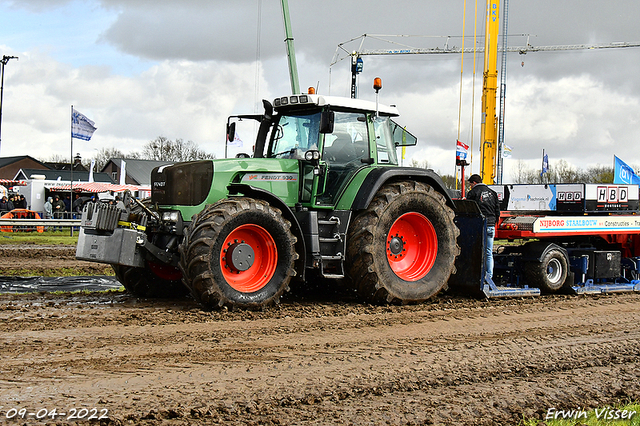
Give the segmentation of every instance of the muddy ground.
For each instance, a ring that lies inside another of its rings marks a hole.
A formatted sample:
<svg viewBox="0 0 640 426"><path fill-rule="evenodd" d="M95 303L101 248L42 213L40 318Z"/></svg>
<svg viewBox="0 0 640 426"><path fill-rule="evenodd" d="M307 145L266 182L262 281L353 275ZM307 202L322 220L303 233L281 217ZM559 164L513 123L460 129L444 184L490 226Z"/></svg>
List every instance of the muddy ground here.
<svg viewBox="0 0 640 426"><path fill-rule="evenodd" d="M84 423L68 416L104 416L102 424L192 425L203 424L257 425L326 424L367 425L471 424L476 425L517 424L523 416L544 418L551 409L584 409L640 399L640 295L562 296L488 301L442 296L418 306L373 306L361 304L344 294L341 302L332 291L313 298L290 294L280 305L261 312L241 311L204 311L190 299L164 301L135 298L120 292L108 293L0 295L0 423L31 424L55 424ZM23 262L49 262L63 254L40 249L42 256L23 257ZM0 249L0 264L7 269L7 258ZM68 259L57 259L58 265L66 264ZM46 412L45 420L34 419Z"/></svg>

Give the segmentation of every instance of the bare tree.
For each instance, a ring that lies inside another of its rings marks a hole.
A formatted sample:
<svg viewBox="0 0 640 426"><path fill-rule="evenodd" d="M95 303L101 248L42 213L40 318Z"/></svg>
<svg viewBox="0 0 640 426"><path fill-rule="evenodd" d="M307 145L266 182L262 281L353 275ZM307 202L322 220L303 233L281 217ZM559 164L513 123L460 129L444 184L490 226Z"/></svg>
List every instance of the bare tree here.
<svg viewBox="0 0 640 426"><path fill-rule="evenodd" d="M613 183L614 175L614 171L612 167L602 166L599 165L588 168L582 175L582 180L586 183Z"/></svg>
<svg viewBox="0 0 640 426"><path fill-rule="evenodd" d="M145 159L164 161L175 161L179 162L186 161L192 161L202 159L213 159L216 155L210 154L199 148L197 144L192 141L185 141L182 139L171 140L163 136L159 136L154 140L147 143L143 148L141 157Z"/></svg>
<svg viewBox="0 0 640 426"><path fill-rule="evenodd" d="M69 164L71 160L68 156L64 156L59 154L53 154L46 159L42 162L49 163L54 163Z"/></svg>
<svg viewBox="0 0 640 426"><path fill-rule="evenodd" d="M95 171L101 171L107 164L112 158L131 158L125 154L117 148L101 148L98 152L93 158L95 160L96 166ZM88 159L88 163L86 165L87 169L90 167L91 159Z"/></svg>
<svg viewBox="0 0 640 426"><path fill-rule="evenodd" d="M414 158L412 158L410 163L410 167L420 168L429 169L430 167L429 162L426 160L417 160Z"/></svg>

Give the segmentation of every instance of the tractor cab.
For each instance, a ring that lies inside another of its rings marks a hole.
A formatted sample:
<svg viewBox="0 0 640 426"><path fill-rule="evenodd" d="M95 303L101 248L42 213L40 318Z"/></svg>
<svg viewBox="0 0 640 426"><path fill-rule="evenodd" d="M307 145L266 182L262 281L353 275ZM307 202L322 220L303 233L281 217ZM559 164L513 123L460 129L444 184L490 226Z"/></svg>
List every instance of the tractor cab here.
<svg viewBox="0 0 640 426"><path fill-rule="evenodd" d="M331 206L336 204L352 179L362 170L372 165L398 165L397 146L416 145L416 138L394 122L391 118L399 115L396 108L356 99L304 94L277 98L273 104L263 100L265 111L263 116L231 116L228 123L228 139L232 141L235 134L235 123L232 119L252 118L261 121L253 154L254 158L289 159L298 161L301 180L299 201L317 206Z"/></svg>

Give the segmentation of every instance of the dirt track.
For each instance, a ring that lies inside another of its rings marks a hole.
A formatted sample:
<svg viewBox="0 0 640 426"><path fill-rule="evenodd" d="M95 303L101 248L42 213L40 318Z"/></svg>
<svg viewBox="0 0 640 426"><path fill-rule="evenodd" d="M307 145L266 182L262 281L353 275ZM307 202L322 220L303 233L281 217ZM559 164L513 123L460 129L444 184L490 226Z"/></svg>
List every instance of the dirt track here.
<svg viewBox="0 0 640 426"><path fill-rule="evenodd" d="M109 424L364 424L516 424L524 415L543 418L550 408L580 409L639 399L640 295L626 294L593 297L559 296L532 299L487 301L442 297L424 305L377 307L325 299L312 301L290 295L281 305L262 312L205 312L191 300L170 301L140 300L122 293L72 295L0 295L1 364L0 369L0 424L12 408L26 408L28 418L17 423L37 424L32 413L45 409L69 414L81 408L96 409L96 415L107 414ZM63 415L44 424L69 423Z"/></svg>

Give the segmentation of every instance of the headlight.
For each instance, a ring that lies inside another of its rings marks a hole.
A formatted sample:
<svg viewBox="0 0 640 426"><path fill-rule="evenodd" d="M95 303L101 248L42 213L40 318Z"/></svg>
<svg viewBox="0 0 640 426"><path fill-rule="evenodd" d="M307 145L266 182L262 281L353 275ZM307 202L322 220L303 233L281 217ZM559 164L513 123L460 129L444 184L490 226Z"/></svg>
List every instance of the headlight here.
<svg viewBox="0 0 640 426"><path fill-rule="evenodd" d="M179 212L177 211L165 211L167 212L163 212L162 219L163 221L172 222L177 222L179 219Z"/></svg>

